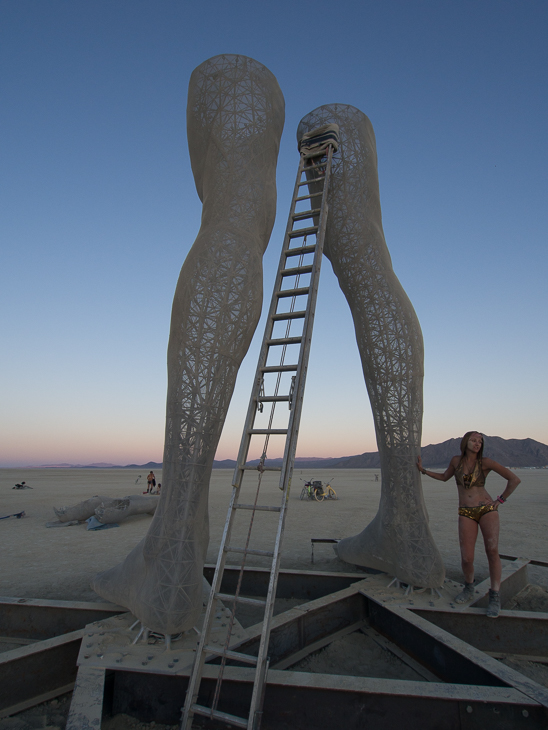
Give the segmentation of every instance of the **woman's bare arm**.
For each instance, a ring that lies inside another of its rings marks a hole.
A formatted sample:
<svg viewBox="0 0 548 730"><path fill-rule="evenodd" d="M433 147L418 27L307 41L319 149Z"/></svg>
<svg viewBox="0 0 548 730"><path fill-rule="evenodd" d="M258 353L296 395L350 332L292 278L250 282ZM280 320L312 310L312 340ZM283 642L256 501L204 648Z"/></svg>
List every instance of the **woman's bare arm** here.
<svg viewBox="0 0 548 730"><path fill-rule="evenodd" d="M458 457L453 457L446 471L442 474L435 472L430 471L423 468L422 463L420 455L417 460L417 467L419 471L423 474L440 481L446 482L454 475L456 466L458 462Z"/></svg>
<svg viewBox="0 0 548 730"><path fill-rule="evenodd" d="M504 501L511 495L520 483L521 481L517 475L512 471L489 458L483 458L482 463L483 470L491 470L500 475L502 478L507 480L507 484L505 489L501 496Z"/></svg>

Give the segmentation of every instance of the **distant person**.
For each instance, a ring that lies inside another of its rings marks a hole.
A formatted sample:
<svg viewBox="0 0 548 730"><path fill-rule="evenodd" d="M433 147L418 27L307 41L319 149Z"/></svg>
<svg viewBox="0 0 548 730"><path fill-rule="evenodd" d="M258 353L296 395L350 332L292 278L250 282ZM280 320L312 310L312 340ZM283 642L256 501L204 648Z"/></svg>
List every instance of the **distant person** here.
<svg viewBox="0 0 548 730"><path fill-rule="evenodd" d="M152 493L153 488L157 485L156 484L155 476L152 470L148 473L147 480L147 493Z"/></svg>
<svg viewBox="0 0 548 730"><path fill-rule="evenodd" d="M161 491L161 487L162 487L161 483L158 483L156 491L157 496L158 495L160 495Z"/></svg>
<svg viewBox="0 0 548 730"><path fill-rule="evenodd" d="M18 483L11 489L28 489L28 488L32 489L33 488L28 485L27 485L25 481L20 482L22 483Z"/></svg>
<svg viewBox="0 0 548 730"><path fill-rule="evenodd" d="M377 474L375 474L375 482L378 482L379 480L379 475Z"/></svg>
<svg viewBox="0 0 548 730"><path fill-rule="evenodd" d="M488 617L498 617L500 610L500 588L502 568L498 549L499 531L498 507L504 503L522 481L512 472L491 459L483 457L484 440L482 434L476 431L470 431L463 436L460 447L461 455L452 458L446 471L442 474L424 469L419 455L416 466L422 474L444 482L455 476L459 495L458 522L462 569L464 574L465 584L463 591L455 597L455 603L461 604L470 601L474 595L474 552L479 528L481 528L488 562L491 582L487 612ZM506 487L502 494L493 500L485 488L485 480L490 471L494 471L508 481Z"/></svg>

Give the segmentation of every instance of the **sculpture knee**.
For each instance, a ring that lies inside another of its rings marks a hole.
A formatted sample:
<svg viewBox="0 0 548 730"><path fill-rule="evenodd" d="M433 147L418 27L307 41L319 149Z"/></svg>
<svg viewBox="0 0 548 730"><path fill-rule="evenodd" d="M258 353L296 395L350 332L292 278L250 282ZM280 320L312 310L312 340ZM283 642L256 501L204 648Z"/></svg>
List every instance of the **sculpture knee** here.
<svg viewBox="0 0 548 730"><path fill-rule="evenodd" d="M285 115L284 97L274 75L264 66L253 59L243 56L228 54L210 58L195 69L190 77L187 110L187 130L192 169L198 194L204 205L202 225L206 225L214 220L217 227L244 226L260 238L264 252L274 223L276 203L276 185L275 178L277 159Z"/></svg>

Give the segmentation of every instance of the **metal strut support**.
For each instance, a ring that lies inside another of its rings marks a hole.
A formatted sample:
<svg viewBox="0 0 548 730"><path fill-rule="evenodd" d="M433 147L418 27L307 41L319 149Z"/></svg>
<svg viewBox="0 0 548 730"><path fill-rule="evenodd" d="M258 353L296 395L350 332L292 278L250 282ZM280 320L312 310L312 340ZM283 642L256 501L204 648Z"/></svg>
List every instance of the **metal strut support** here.
<svg viewBox="0 0 548 730"><path fill-rule="evenodd" d="M328 212L327 198L333 153L338 143L331 137L323 144L302 150L279 264L232 484L233 489L200 639L183 709L181 730L191 730L193 716L197 714L233 727L259 730L268 670L268 644L280 563L281 549L301 415ZM226 663L255 666L255 678L247 716L236 716L222 710L222 685ZM261 637L257 657L228 649L238 603L254 605L264 610ZM261 600L243 597L240 593L247 555L259 555L271 558L270 577L266 599ZM255 515L257 511L278 514L278 525L272 550L257 550L249 547ZM221 600L229 606L231 613L225 645L221 648L210 646L210 635L217 604ZM266 506L258 501L264 471L280 471L281 500L277 505ZM208 704L197 702L205 661L213 660L218 668L215 690ZM232 596L220 592L228 552L240 557L240 570L236 590ZM239 504L239 497L244 474L251 469L258 470L258 483L253 504ZM250 518L244 547L231 546L232 527L238 510ZM269 442L285 436L282 467L266 467ZM263 438L259 468L246 464L252 439ZM287 403L289 408L278 411L275 429L274 420L277 403ZM268 422L258 427L254 425L258 414ZM280 426L280 417L286 421Z"/></svg>

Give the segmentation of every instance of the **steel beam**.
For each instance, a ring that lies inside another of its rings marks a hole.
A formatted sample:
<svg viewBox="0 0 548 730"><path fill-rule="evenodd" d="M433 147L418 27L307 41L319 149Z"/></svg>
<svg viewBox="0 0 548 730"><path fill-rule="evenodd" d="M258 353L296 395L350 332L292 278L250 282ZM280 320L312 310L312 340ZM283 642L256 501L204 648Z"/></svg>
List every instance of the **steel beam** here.
<svg viewBox="0 0 548 730"><path fill-rule="evenodd" d="M364 578L364 573L349 573L291 570L279 570L276 597L286 599L295 598L309 601L339 591ZM270 568L251 568L245 567L241 590L242 595L266 597L270 575ZM234 593L240 571L239 567L227 565L225 569L221 590L227 593ZM212 583L215 565L205 565L204 570L204 577Z"/></svg>
<svg viewBox="0 0 548 730"><path fill-rule="evenodd" d="M536 559L528 559L530 565L532 565L544 567L548 567L548 562L544 560ZM501 554L498 556L502 559L514 561L519 560L524 560L524 558L520 558L516 556L506 555Z"/></svg>
<svg viewBox="0 0 548 730"><path fill-rule="evenodd" d="M100 729L103 710L103 703L105 679L105 670L95 667L80 667L78 673L66 726L66 730L82 730L95 728Z"/></svg>
<svg viewBox="0 0 548 730"><path fill-rule="evenodd" d="M0 718L18 711L22 705L28 707L41 701L44 694L51 698L68 691L67 686L73 684L76 678L77 670L76 662L84 630L76 631L0 654Z"/></svg>
<svg viewBox="0 0 548 730"><path fill-rule="evenodd" d="M446 681L459 683L473 683L479 685L513 687L548 709L548 689L503 664L430 622L404 608L388 607L366 596L368 603L368 615L371 626L388 637L408 653Z"/></svg>
<svg viewBox="0 0 548 730"><path fill-rule="evenodd" d="M127 609L110 603L100 602L52 601L54 600L0 597L0 634L4 637L12 637L30 640L44 640L83 628L88 624L121 613L126 613Z"/></svg>
<svg viewBox="0 0 548 730"><path fill-rule="evenodd" d="M324 597L322 597L273 617L272 621L269 648L270 665L275 665L312 644L332 635L352 625L363 621L365 617L365 604L355 585ZM262 624L257 624L247 629L249 638L232 648L236 650L255 655L258 650Z"/></svg>
<svg viewBox="0 0 548 730"><path fill-rule="evenodd" d="M528 574L527 567L530 563L529 559L517 558L513 563L503 565L500 590L501 605L504 605L508 601L528 584ZM477 608L486 608L488 604L488 594L490 586L490 579L488 578L476 586L475 591L479 596L474 602L468 605Z"/></svg>
<svg viewBox="0 0 548 730"><path fill-rule="evenodd" d="M462 611L390 608L367 596L367 579L363 574L308 571L280 571L278 597L310 601L273 618L270 649L271 665L288 666L292 662L367 622L430 671L456 684L409 682L270 670L268 680L263 730L300 730L311 726L361 728L366 718L377 728L394 728L404 715L408 728L485 728L495 721L497 728L546 727L547 690L483 653L483 651L548 656L548 614L503 611L497 620L486 620L482 609L466 608ZM65 631L126 611L110 604L0 598L0 633L26 642L62 634L0 655L0 717L69 690L76 677L76 658L83 631ZM145 721L148 711L156 713L149 717L159 722L165 709L168 724L178 722L187 680L183 673L177 676L115 671L113 678L115 712L127 711ZM242 696L251 691L251 670L227 666L228 704L238 705ZM253 567L244 571L245 594L263 596L270 571ZM527 560L516 560L505 568L505 584L512 595L526 582ZM259 641L260 624L248 629L248 639L238 647L252 653ZM218 668L210 664L206 669L205 692ZM239 571L227 569L228 590Z"/></svg>
<svg viewBox="0 0 548 730"><path fill-rule="evenodd" d="M363 730L366 726L379 730L391 730L404 724L407 730L484 730L495 726L499 730L544 730L546 723L544 708L515 689L367 678L269 670L261 730L309 730L313 728L343 728L347 730ZM188 680L182 673L175 677L116 671L114 679L114 697L113 712L138 717L141 721L174 724L179 720ZM226 666L220 709L240 715L252 692L253 670ZM213 691L217 668L206 664L199 701L204 701Z"/></svg>
<svg viewBox="0 0 548 730"><path fill-rule="evenodd" d="M548 656L548 613L503 610L496 620L486 620L483 609L470 608L462 612L441 611L437 609L424 608L418 609L412 608L412 612L482 651L506 654L516 654L529 655L531 661L535 655L541 658Z"/></svg>
<svg viewBox="0 0 548 730"><path fill-rule="evenodd" d="M269 665L273 669L277 669L282 670L292 666L306 657L315 652L342 638L347 635L356 631L366 629L364 620L352 624L341 630L320 639L308 645L302 649L286 657L286 658L274 665Z"/></svg>

